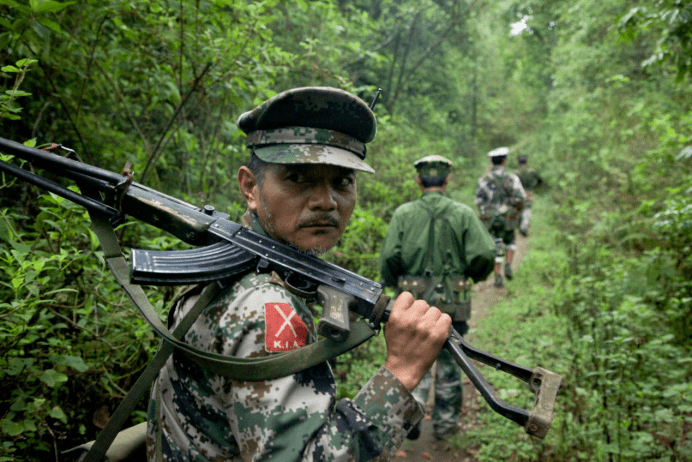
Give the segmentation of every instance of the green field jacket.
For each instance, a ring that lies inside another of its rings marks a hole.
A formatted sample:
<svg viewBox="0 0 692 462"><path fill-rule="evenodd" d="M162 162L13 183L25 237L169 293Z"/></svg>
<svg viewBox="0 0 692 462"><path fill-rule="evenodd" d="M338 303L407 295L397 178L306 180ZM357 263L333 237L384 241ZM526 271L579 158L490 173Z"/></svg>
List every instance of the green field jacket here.
<svg viewBox="0 0 692 462"><path fill-rule="evenodd" d="M495 255L495 246L494 241L473 210L466 205L453 201L443 193L438 191L428 191L416 200L402 205L395 211L381 249L379 260L380 271L387 285L396 286L400 276L424 276L427 267L433 272L430 276L455 275L464 276L477 282L485 279L493 270ZM433 249L429 249L431 214L439 217L435 220Z"/></svg>

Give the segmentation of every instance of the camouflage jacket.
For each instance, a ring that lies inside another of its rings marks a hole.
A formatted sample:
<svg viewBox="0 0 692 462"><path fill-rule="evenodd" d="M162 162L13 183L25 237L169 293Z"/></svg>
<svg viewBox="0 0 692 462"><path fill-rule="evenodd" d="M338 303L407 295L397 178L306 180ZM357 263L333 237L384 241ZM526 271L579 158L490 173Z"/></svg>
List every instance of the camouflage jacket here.
<svg viewBox="0 0 692 462"><path fill-rule="evenodd" d="M495 250L494 242L473 211L468 206L454 201L440 191L429 191L416 200L399 206L392 217L387 234L383 243L379 260L380 270L386 283L395 286L400 276L423 276L426 269L431 271L431 276L450 275L462 275L477 281L484 280L492 270L494 264ZM434 243L430 242L431 213L440 218L435 220Z"/></svg>
<svg viewBox="0 0 692 462"><path fill-rule="evenodd" d="M522 166L517 169L516 173L520 180L526 192L533 191L541 185L543 181L542 177L538 173L535 169L526 166Z"/></svg>
<svg viewBox="0 0 692 462"><path fill-rule="evenodd" d="M422 411L412 396L393 374L382 366L353 399L336 400L336 383L329 364L323 363L293 375L274 380L257 382L231 380L204 369L176 351L159 373L150 405L147 444L148 461L155 461L156 422L160 423L163 459L167 461L372 461L390 460L408 432L422 417ZM203 312L184 338L190 344L216 353L238 357L262 357L310 344L317 341L312 312L303 300L284 289L276 276L248 273L229 286ZM177 324L196 299L194 292L177 304L173 324ZM253 230L263 232L255 220Z"/></svg>
<svg viewBox="0 0 692 462"><path fill-rule="evenodd" d="M512 229L516 226L520 211L526 199L526 193L517 175L506 171L504 166L494 166L491 172L484 175L480 179L476 191L475 204L479 207L481 219L487 227L490 227L493 221L498 219L504 222L505 228Z"/></svg>

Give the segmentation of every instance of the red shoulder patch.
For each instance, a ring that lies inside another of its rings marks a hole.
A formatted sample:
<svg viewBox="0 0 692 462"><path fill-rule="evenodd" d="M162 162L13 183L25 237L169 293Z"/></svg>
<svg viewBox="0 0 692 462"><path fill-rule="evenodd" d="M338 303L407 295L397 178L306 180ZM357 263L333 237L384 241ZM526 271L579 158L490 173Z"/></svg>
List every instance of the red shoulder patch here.
<svg viewBox="0 0 692 462"><path fill-rule="evenodd" d="M267 352L281 352L288 351L305 346L307 342L308 331L306 325L293 308L288 303L265 303L265 321L266 325L265 340L265 347Z"/></svg>

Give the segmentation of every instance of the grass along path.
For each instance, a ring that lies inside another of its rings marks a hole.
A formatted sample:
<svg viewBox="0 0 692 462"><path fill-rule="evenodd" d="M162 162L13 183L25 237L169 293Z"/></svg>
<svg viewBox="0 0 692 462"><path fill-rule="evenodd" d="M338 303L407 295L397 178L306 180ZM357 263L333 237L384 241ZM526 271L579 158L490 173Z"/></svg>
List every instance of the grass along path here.
<svg viewBox="0 0 692 462"><path fill-rule="evenodd" d="M406 440L395 458L395 462L423 462L427 461L444 462L472 462L476 460L473 455L473 444L466 448L456 447L459 445L436 440L433 433L432 422L430 415L432 411L432 403L429 399L427 412L422 424L420 437L414 441ZM470 322L470 331L465 338L474 345L474 333L482 323L483 319L494 306L509 294L507 286L500 288L494 287L494 280L492 274L485 280L475 285L472 300L472 314ZM468 378L462 373L464 402L459 418L459 433L463 434L478 429L478 414L482 406L488 406ZM512 268L515 273L528 249L529 239L523 237L517 233L517 244L518 248L512 263Z"/></svg>

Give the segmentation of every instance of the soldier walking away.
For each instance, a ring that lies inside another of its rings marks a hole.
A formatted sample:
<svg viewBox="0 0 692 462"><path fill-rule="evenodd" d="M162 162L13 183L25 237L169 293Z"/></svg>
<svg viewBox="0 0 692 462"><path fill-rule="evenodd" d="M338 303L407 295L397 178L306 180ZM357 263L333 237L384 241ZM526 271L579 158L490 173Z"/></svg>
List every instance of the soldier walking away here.
<svg viewBox="0 0 692 462"><path fill-rule="evenodd" d="M528 236L532 211L532 204L535 190L543 184L543 179L536 170L528 166L528 159L527 155L517 155L518 168L516 172L525 190L527 196L521 214L519 232L524 236Z"/></svg>
<svg viewBox="0 0 692 462"><path fill-rule="evenodd" d="M481 220L495 240L496 248L496 254L494 270L494 285L499 288L504 286L501 270L504 256L506 258L504 267L506 279L511 279L513 275L511 265L514 253L516 251L515 232L526 195L518 176L506 171L507 158L510 150L506 147L500 147L488 153L492 166L491 171L480 178L476 192L475 203L479 207Z"/></svg>
<svg viewBox="0 0 692 462"><path fill-rule="evenodd" d="M355 461L388 460L424 414L411 393L435 360L448 335L452 318L406 292L397 298L384 329L387 353L384 364L353 399L336 400L336 383L327 361L275 380L233 380L202 367L177 350L160 371L151 396L147 442L147 460L184 461ZM252 160L239 169L237 179L248 208L242 222L252 230L315 255L326 251L340 240L356 203L356 171L374 172L365 162L365 144L373 139L377 130L374 114L362 100L342 90L324 87L307 87L284 91L239 118L238 125L246 134ZM277 274L260 274L250 271L234 278L204 310L184 337L186 342L214 353L239 358L268 357L317 342L309 295L281 280ZM170 324L177 325L199 296L200 289L193 289L176 304Z"/></svg>
<svg viewBox="0 0 692 462"><path fill-rule="evenodd" d="M423 194L416 200L399 206L394 213L382 246L379 262L380 269L386 285L396 286L403 291L409 291L452 317L455 329L463 336L467 331L471 310L470 289L471 281L482 281L492 272L495 252L495 244L483 225L470 207L452 200L445 194L452 162L444 157L435 155L422 158L414 164L417 171L416 180ZM448 351L442 350L437 358L435 385L435 404L433 412L433 425L436 438L444 440L456 432L458 415L462 402L461 372ZM429 371L413 394L424 409L431 382L431 375ZM416 439L421 431L417 427L409 433L409 439Z"/></svg>

